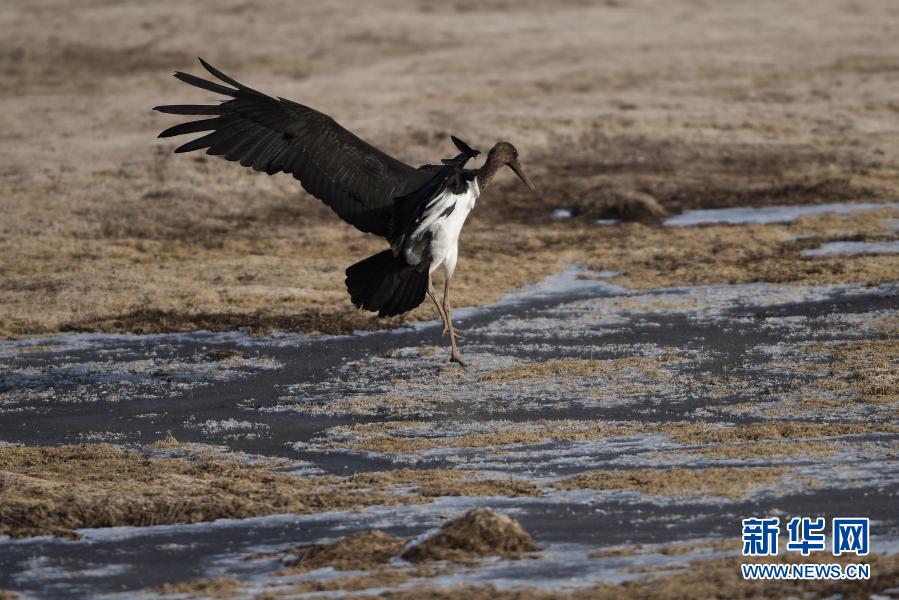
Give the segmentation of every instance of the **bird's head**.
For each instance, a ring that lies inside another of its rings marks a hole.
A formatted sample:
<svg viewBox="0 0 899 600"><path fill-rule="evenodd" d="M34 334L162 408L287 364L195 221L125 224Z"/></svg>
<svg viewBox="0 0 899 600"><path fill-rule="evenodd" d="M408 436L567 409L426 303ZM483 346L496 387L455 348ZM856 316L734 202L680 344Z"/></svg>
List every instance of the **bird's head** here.
<svg viewBox="0 0 899 600"><path fill-rule="evenodd" d="M487 162L500 166L508 166L522 181L532 192L537 192L536 186L523 171L518 158L518 151L510 142L499 142L493 146L488 155Z"/></svg>

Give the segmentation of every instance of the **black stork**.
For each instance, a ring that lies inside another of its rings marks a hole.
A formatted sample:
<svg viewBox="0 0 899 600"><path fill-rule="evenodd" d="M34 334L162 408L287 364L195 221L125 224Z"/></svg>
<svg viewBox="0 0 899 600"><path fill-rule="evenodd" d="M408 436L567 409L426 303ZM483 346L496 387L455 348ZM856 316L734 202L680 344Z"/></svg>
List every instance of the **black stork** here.
<svg viewBox="0 0 899 600"><path fill-rule="evenodd" d="M178 115L204 115L212 117L185 122L164 130L158 137L210 132L175 149L176 153L200 150L269 174L288 172L298 179L305 190L328 205L338 216L361 231L385 237L391 247L347 268L345 282L353 304L384 317L398 315L420 306L427 294L433 300L452 343L450 360L465 365L459 355L449 300L449 285L457 262L459 234L469 213L501 167L508 165L533 192L537 189L521 169L516 148L506 141L495 144L480 169L466 169L466 163L481 153L452 135L458 154L439 165L424 165L416 169L363 141L327 115L287 99L270 97L232 79L200 58L203 68L226 85L177 71L175 77L188 84L229 97L217 105L159 105L153 110ZM442 303L438 302L430 274L442 265L445 279Z"/></svg>

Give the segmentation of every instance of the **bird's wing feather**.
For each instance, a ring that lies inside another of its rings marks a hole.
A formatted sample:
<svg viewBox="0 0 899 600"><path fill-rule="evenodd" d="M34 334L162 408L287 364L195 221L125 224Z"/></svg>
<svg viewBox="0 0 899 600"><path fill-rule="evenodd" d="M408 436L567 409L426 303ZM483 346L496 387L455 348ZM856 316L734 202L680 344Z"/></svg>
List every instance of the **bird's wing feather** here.
<svg viewBox="0 0 899 600"><path fill-rule="evenodd" d="M239 161L241 165L271 174L285 172L293 174L309 193L323 201L343 219L363 231L388 237L394 199L407 195L428 181L429 175L390 156L359 138L325 114L286 99L270 97L240 83L200 59L204 67L214 76L232 88L179 71L175 76L182 82L232 98L217 105L171 105L154 107L159 112L182 115L205 115L209 117L176 125L162 132L160 138L207 131L200 137L177 147L175 153L206 149L206 154L223 156L226 160Z"/></svg>

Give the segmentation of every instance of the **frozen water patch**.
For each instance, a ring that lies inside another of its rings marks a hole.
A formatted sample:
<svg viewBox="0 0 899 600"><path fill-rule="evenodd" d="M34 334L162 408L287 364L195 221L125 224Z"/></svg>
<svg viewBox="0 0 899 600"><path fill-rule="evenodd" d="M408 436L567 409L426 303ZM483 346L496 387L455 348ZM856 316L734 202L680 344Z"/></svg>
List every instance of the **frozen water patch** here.
<svg viewBox="0 0 899 600"><path fill-rule="evenodd" d="M613 271L594 272L575 267L569 267L557 275L549 276L540 283L525 286L518 292L507 294L502 297L497 304L517 304L525 300L546 298L578 292L591 291L606 291L616 293L625 293L627 289L619 286L609 284L604 280L616 277L617 273Z"/></svg>
<svg viewBox="0 0 899 600"><path fill-rule="evenodd" d="M78 541L42 540L49 547L64 545L76 548L95 548L102 545L108 554L116 547L131 548L136 543L187 558L195 548L213 549L213 553L203 557L200 567L204 577L236 576L249 585L239 593L275 591L299 577L279 576L272 571L278 566L265 561L247 561L245 557L258 552L276 552L299 539L306 543L323 543L363 530L378 529L411 539L487 502L491 507L518 518L533 510L541 511L547 500L526 498L522 499L453 497L441 498L430 504L396 507L374 507L360 511L298 516L284 515L196 524L80 531L82 539ZM452 586L457 584L493 582L504 589L524 585L552 589L575 589L603 581L622 581L642 576L638 570L672 566L712 553L715 540L694 537L690 542L694 549L675 553L664 552L662 547L647 547L633 555L594 556L595 545L580 542L542 541L543 550L528 560L514 561L489 558L474 566L461 566L436 578L414 579L404 584L403 588L425 585ZM85 552L83 562L42 559L32 560L22 581L46 580L48 574L61 583L68 580L83 566L87 576L122 575L138 565L115 563L106 568L91 563ZM298 576L302 579L326 580L335 578L334 570L320 569ZM239 542L222 546L215 542L227 530ZM341 576L350 577L357 573L342 571ZM284 529L294 531L293 535L284 535ZM131 553L123 553L128 560L133 560ZM187 545L174 540L192 540ZM378 591L370 588L365 593Z"/></svg>
<svg viewBox="0 0 899 600"><path fill-rule="evenodd" d="M0 359L31 354L48 354L92 351L100 353L107 352L114 352L120 347L132 347L138 343L149 348L187 343L203 344L213 347L219 346L262 347L297 347L312 339L326 339L333 336L313 336L288 332L274 332L265 336L255 336L239 331L215 333L203 330L193 332L150 334L80 333L12 340L0 341ZM201 346L204 351L208 346Z"/></svg>
<svg viewBox="0 0 899 600"><path fill-rule="evenodd" d="M115 360L61 363L52 367L29 367L13 368L3 373L5 383L14 386L26 386L51 380L56 385L73 385L83 383L141 382L152 381L164 376L171 381L189 383L205 381L225 381L239 374L241 370L276 370L282 366L278 361L263 357L231 359L225 361L209 361L154 358L141 360L123 361Z"/></svg>
<svg viewBox="0 0 899 600"><path fill-rule="evenodd" d="M78 433L78 439L84 443L96 443L100 442L113 443L126 441L128 437L124 434L119 432L101 431L84 431Z"/></svg>
<svg viewBox="0 0 899 600"><path fill-rule="evenodd" d="M794 286L763 283L752 284L699 286L665 288L644 292L637 292L609 297L597 297L570 305L572 307L580 307L584 313L595 313L606 319L632 318L637 315L662 314L681 314L698 321L719 320L724 317L732 318L735 310L824 301L834 297L875 294L887 295L895 293L899 284L885 284L875 287L867 287L860 285L828 286Z"/></svg>
<svg viewBox="0 0 899 600"><path fill-rule="evenodd" d="M550 314L546 316L529 318L511 316L502 318L479 327L474 330L481 335L493 337L506 337L513 336L519 339L526 339L530 341L556 338L561 334L571 337L584 337L590 335L599 335L616 331L615 327L628 323L629 319L622 315L604 316L597 318L583 319L573 319L574 315L569 311L559 311L558 315Z"/></svg>
<svg viewBox="0 0 899 600"><path fill-rule="evenodd" d="M533 480L567 474L617 460L630 454L646 454L636 464L655 464L649 453L676 449L681 447L660 435L614 430L627 423L579 421L544 421L516 422L505 420L434 423L426 422L389 422L381 429L368 428L360 430L352 426L336 426L307 442L293 442L290 446L299 451L354 453L389 461L396 466L432 464L460 465L488 476L522 476ZM396 451L394 442L409 441L409 451ZM389 441L388 449L381 450L379 442Z"/></svg>
<svg viewBox="0 0 899 600"><path fill-rule="evenodd" d="M303 531L312 526L325 527L331 540L363 530L374 529L388 530L409 527L419 530L437 527L447 520L460 516L469 510L484 505L484 497L454 496L435 498L433 502L422 504L371 506L352 511L340 510L306 514L279 514L242 518L223 518L212 521L144 526L124 526L76 529L79 540L68 540L47 536L4 541L11 545L22 546L33 546L47 543L77 547L112 542L122 542L145 538L151 542L158 538L160 544L176 543L190 549L205 535L216 535L223 530L253 533L252 538L267 531L276 531L293 528ZM521 511L523 506L542 502L541 498L522 498L490 497L490 506L511 515ZM299 536L300 540L315 541L318 537ZM176 535L183 535L183 539L174 540Z"/></svg>
<svg viewBox="0 0 899 600"><path fill-rule="evenodd" d="M572 218L573 214L572 209L562 208L552 210L551 217L554 220L564 220Z"/></svg>
<svg viewBox="0 0 899 600"><path fill-rule="evenodd" d="M43 356L40 361L20 361L0 362L0 412L14 412L20 410L38 412L63 404L85 404L101 402L119 402L151 397L162 398L176 397L191 389L232 380L262 371L273 371L281 368L283 364L271 358L262 356L249 357L233 356L223 360L215 360L201 352L188 357L178 356L169 348L164 352L147 353L150 358L137 358L132 349L97 353L93 358L102 356L103 360L51 360Z"/></svg>
<svg viewBox="0 0 899 600"><path fill-rule="evenodd" d="M887 458L882 454L878 455L851 457L855 460L840 460L799 466L794 469L795 474L815 483L815 487L845 490L855 488L867 488L873 486L885 490L896 485L899 480L899 467L895 460L894 452L889 448L885 447L881 451L886 453ZM891 445L896 441L893 439L886 442Z"/></svg>
<svg viewBox="0 0 899 600"><path fill-rule="evenodd" d="M805 249L800 253L804 256L835 256L839 255L848 256L853 256L861 254L888 254L899 253L899 241L877 242L847 241L831 242L823 244L818 248L812 249Z"/></svg>
<svg viewBox="0 0 899 600"><path fill-rule="evenodd" d="M714 223L733 224L759 224L786 223L794 221L803 215L824 214L849 214L855 212L891 208L899 208L899 203L831 203L833 204L754 207L749 207L691 210L664 220L665 225L670 226L683 227Z"/></svg>
<svg viewBox="0 0 899 600"><path fill-rule="evenodd" d="M888 323L899 323L899 310L886 310L855 313L832 313L819 321L826 324L835 331L843 331L845 336L851 338L860 338L883 329Z"/></svg>
<svg viewBox="0 0 899 600"><path fill-rule="evenodd" d="M208 436L218 436L226 434L247 434L264 432L268 430L269 426L264 423L246 421L231 418L221 420L209 419L199 423L186 423L187 428L198 429Z"/></svg>
<svg viewBox="0 0 899 600"><path fill-rule="evenodd" d="M697 464L697 457L688 454L678 455L661 453L682 449L681 445L677 444L658 434L637 434L629 436L583 441L548 441L526 445L500 447L489 453L480 450L468 452L463 461L465 468L480 471L486 477L508 476L524 477L537 484L548 484L570 475L594 469L601 464L603 468L614 467L634 468L639 467L665 467Z"/></svg>

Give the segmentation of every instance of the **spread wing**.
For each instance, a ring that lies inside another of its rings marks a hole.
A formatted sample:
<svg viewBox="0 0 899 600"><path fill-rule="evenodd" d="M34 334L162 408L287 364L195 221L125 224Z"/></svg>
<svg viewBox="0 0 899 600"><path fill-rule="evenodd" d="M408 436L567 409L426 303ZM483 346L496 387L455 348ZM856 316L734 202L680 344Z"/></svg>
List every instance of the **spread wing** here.
<svg viewBox="0 0 899 600"><path fill-rule="evenodd" d="M349 132L330 117L306 106L281 98L272 98L234 80L200 59L203 66L214 76L230 87L178 71L174 77L188 84L232 98L217 105L179 105L157 106L154 110L177 115L206 115L212 117L181 123L163 131L159 138L202 132L209 132L177 148L175 153L206 149L206 154L223 156L227 160L270 174L281 172L291 173L309 193L323 201L344 220L365 232L388 236L394 199L409 194L429 180L429 174L395 159Z"/></svg>

